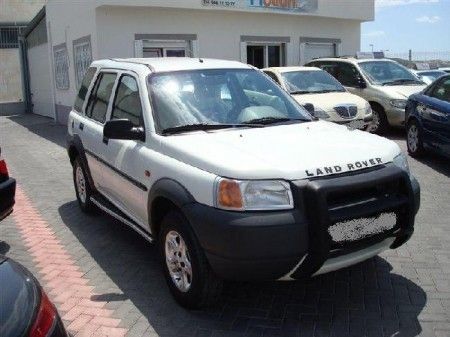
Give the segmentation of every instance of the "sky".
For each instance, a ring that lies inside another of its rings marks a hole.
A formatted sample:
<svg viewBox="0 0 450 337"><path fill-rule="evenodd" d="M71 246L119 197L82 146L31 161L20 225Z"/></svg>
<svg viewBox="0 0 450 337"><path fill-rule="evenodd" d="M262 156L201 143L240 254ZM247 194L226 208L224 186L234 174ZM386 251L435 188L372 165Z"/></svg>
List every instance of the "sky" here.
<svg viewBox="0 0 450 337"><path fill-rule="evenodd" d="M375 21L362 23L361 51L372 51L371 43L375 51L388 50L391 52L406 52L410 49L421 52L444 51L450 52L450 0L375 0L376 4L375 13Z"/></svg>

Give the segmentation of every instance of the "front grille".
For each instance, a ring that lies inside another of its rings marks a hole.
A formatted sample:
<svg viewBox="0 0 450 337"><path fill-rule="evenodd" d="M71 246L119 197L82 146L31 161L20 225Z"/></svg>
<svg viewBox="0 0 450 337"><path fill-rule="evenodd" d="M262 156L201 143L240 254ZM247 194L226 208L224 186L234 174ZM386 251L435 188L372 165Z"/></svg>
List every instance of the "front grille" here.
<svg viewBox="0 0 450 337"><path fill-rule="evenodd" d="M359 248L379 242L389 237L395 236L399 229L408 224L409 205L408 178L391 164L389 167L382 167L378 169L358 174L346 174L321 179L311 180L303 186L298 186L300 191L299 198L306 208L308 218L311 226L310 238L315 244L326 245L328 253L334 256L342 255Z"/></svg>
<svg viewBox="0 0 450 337"><path fill-rule="evenodd" d="M338 106L335 106L334 109L338 114L341 118L349 119L354 118L357 114L357 106L353 105L342 105Z"/></svg>

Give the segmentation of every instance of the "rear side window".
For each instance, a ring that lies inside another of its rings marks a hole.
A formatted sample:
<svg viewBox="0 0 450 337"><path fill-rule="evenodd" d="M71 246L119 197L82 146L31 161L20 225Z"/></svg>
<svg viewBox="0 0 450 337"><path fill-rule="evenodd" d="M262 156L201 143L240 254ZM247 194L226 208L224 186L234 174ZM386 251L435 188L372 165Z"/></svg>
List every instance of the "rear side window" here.
<svg viewBox="0 0 450 337"><path fill-rule="evenodd" d="M357 69L352 65L348 63L338 63L337 76L338 81L345 86L352 87L357 87L358 85L358 79L359 73Z"/></svg>
<svg viewBox="0 0 450 337"><path fill-rule="evenodd" d="M117 75L113 73L101 73L97 78L96 82L90 96L86 110L86 115L91 118L101 123L105 123L108 106L112 91Z"/></svg>
<svg viewBox="0 0 450 337"><path fill-rule="evenodd" d="M131 121L135 126L143 126L142 113L142 108L137 81L131 76L127 75L123 75L120 80L117 90L114 102L111 119L127 119Z"/></svg>
<svg viewBox="0 0 450 337"><path fill-rule="evenodd" d="M78 112L82 112L83 105L86 98L87 92L91 82L95 74L97 69L94 67L90 67L86 72L84 77L80 88L74 104L74 110Z"/></svg>

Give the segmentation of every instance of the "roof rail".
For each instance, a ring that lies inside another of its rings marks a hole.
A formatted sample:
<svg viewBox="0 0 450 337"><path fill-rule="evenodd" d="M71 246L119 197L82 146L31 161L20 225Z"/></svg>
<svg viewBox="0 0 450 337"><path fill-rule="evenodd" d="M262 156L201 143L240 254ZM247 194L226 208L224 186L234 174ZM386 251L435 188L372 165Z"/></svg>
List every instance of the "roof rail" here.
<svg viewBox="0 0 450 337"><path fill-rule="evenodd" d="M107 59L116 62L130 63L131 64L143 65L147 67L153 72L154 72L154 68L150 65L147 63L136 61L135 61L128 59L121 59L113 58L109 58Z"/></svg>

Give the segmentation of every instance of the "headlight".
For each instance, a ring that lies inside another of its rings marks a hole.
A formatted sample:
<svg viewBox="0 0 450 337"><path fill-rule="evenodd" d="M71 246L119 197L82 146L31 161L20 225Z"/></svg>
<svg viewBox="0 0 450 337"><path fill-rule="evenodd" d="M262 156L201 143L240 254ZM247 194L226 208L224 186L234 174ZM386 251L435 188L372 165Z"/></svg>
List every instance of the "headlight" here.
<svg viewBox="0 0 450 337"><path fill-rule="evenodd" d="M216 184L216 207L223 209L240 211L255 210L274 210L291 209L294 207L292 193L288 182L274 180L272 181L267 180L255 181L242 181L220 178Z"/></svg>
<svg viewBox="0 0 450 337"><path fill-rule="evenodd" d="M317 107L315 107L314 114L314 116L320 119L326 119L330 118L330 115L322 109Z"/></svg>
<svg viewBox="0 0 450 337"><path fill-rule="evenodd" d="M390 105L396 108L401 109L405 109L407 101L402 99L393 99L395 100L390 100Z"/></svg>
<svg viewBox="0 0 450 337"><path fill-rule="evenodd" d="M393 161L393 164L410 174L410 171L408 161L406 155L402 153L401 153L395 157Z"/></svg>
<svg viewBox="0 0 450 337"><path fill-rule="evenodd" d="M367 101L365 107L364 112L366 116L372 114L372 109L369 103Z"/></svg>

